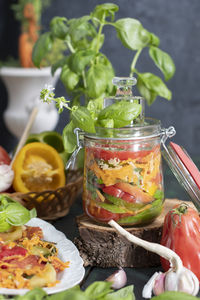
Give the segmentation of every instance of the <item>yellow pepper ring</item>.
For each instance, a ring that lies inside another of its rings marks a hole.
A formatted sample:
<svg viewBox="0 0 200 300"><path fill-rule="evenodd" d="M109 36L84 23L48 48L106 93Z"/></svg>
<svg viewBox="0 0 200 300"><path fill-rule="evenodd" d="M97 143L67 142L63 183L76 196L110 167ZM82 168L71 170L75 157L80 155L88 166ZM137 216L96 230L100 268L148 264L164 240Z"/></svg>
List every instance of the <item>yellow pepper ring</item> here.
<svg viewBox="0 0 200 300"><path fill-rule="evenodd" d="M47 190L52 190L56 189L65 185L65 177L64 166L63 162L58 153L52 146L39 142L34 142L26 145L20 150L15 159L13 165L14 176L13 187L15 191L25 193L32 191L35 192L41 192Z"/></svg>

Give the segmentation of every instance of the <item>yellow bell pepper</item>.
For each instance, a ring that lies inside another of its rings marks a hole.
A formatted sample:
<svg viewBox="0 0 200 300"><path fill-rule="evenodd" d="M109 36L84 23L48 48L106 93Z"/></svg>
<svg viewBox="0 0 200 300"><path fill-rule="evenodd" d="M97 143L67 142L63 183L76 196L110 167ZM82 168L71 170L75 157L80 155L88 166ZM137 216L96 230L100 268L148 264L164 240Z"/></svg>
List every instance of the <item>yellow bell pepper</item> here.
<svg viewBox="0 0 200 300"><path fill-rule="evenodd" d="M65 185L65 179L64 164L59 154L52 146L39 142L34 142L26 145L20 150L15 159L13 165L14 176L13 187L15 191L25 193L32 191L37 192L48 190L52 190L56 189Z"/></svg>

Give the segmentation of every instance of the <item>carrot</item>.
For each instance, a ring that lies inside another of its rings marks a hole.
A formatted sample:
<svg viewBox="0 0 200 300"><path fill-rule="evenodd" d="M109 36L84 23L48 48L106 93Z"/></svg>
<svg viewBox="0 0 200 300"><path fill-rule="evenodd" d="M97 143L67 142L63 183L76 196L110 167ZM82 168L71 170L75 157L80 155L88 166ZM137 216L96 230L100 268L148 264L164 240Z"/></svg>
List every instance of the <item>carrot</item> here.
<svg viewBox="0 0 200 300"><path fill-rule="evenodd" d="M37 20L33 4L31 3L27 3L24 7L23 14L28 23L27 29L23 28L24 32L21 33L19 37L19 47L18 45L19 56L20 62L22 67L26 68L30 68L34 67L34 65L32 61L32 53L33 47L38 38L38 31L39 27L37 23Z"/></svg>

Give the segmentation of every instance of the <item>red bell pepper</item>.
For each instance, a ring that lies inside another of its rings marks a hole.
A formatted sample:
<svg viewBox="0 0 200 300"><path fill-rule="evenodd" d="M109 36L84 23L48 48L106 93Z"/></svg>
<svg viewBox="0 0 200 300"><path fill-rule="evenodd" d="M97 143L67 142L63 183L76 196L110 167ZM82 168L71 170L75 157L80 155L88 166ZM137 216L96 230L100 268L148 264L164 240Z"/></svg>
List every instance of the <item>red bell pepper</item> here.
<svg viewBox="0 0 200 300"><path fill-rule="evenodd" d="M165 246L171 249L180 256L184 266L192 271L198 278L200 281L200 218L198 212L194 209L190 207L185 203L181 203L180 205L176 205L173 209L169 211L165 217L162 234L161 241L161 245ZM161 258L161 263L164 270L167 271L169 268L169 264L167 260Z"/></svg>

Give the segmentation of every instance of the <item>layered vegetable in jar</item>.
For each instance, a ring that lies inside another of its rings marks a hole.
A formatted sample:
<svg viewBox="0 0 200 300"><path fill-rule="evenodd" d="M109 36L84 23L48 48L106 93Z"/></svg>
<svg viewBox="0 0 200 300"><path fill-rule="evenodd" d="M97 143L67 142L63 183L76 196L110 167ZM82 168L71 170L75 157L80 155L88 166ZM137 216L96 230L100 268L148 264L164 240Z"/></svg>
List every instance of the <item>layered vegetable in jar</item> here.
<svg viewBox="0 0 200 300"><path fill-rule="evenodd" d="M129 128L111 129L101 130L95 135L89 134L84 136L85 153L83 205L85 211L88 216L97 222L106 223L112 219L123 225L141 225L149 223L155 219L162 211L164 197L163 188L163 176L162 172L160 142L161 131L159 121L148 119L143 126L138 125Z"/></svg>

